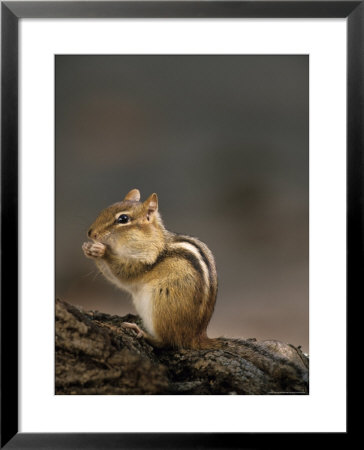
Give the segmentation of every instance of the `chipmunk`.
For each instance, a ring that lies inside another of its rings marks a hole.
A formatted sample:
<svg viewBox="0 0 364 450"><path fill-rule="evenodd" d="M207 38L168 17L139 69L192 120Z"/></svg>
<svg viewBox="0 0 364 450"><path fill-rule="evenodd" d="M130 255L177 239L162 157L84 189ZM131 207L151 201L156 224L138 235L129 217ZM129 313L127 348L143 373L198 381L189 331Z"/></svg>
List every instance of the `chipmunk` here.
<svg viewBox="0 0 364 450"><path fill-rule="evenodd" d="M149 196L144 202L140 202L140 193L138 189L132 189L125 197L123 201L113 204L102 211L88 230L88 236L93 242L85 242L82 247L86 257L93 259L104 276L118 287L129 292L132 296L135 307L142 320L145 331L133 323L124 322L123 326L134 329L138 338L142 337L153 346L158 347L201 349L208 348L220 348L220 340L208 338L206 330L214 309L217 293L217 274L214 258L208 247L196 238L167 231L164 226L158 208L158 199L155 193Z"/></svg>

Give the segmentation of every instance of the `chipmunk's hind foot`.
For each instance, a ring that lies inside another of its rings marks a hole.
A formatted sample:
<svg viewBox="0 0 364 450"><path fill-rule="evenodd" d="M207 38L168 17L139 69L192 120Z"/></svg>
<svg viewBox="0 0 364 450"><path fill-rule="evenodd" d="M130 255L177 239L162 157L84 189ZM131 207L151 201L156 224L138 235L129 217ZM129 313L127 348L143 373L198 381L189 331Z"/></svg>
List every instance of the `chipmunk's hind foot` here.
<svg viewBox="0 0 364 450"><path fill-rule="evenodd" d="M121 326L125 328L133 329L137 334L136 335L137 338L139 339L143 337L145 338L147 337L147 333L146 333L136 324L135 323L123 322Z"/></svg>

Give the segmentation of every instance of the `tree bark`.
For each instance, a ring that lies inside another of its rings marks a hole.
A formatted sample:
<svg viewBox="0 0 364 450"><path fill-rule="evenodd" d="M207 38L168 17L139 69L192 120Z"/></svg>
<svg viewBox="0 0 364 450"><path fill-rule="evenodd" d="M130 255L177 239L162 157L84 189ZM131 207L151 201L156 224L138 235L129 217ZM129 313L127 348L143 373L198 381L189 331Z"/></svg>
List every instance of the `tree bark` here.
<svg viewBox="0 0 364 450"><path fill-rule="evenodd" d="M235 339L221 338L223 348L216 350L177 350L155 349L142 339L137 339L133 330L122 328L122 322L134 322L142 326L140 318L130 314L124 317L114 316L95 311L84 311L64 301L56 299L56 394L177 394L308 394L308 360L299 347L273 340L259 342L254 339Z"/></svg>

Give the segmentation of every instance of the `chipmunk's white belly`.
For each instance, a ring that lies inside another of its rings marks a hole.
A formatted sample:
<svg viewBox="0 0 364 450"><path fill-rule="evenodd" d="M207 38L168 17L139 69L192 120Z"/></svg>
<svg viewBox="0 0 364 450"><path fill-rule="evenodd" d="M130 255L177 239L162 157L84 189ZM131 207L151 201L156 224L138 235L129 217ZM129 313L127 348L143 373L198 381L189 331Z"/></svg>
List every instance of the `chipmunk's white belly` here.
<svg viewBox="0 0 364 450"><path fill-rule="evenodd" d="M132 294L133 302L138 314L142 317L143 324L147 332L153 336L156 336L154 327L153 322L153 303L151 289L137 284L131 283L124 283L113 274L109 267L107 263L103 261L98 261L99 268L107 279L115 284L119 288L128 292Z"/></svg>
<svg viewBox="0 0 364 450"><path fill-rule="evenodd" d="M134 304L138 314L142 317L143 324L147 332L153 336L156 336L154 327L153 322L153 304L152 293L150 288L142 287L135 290L132 295Z"/></svg>

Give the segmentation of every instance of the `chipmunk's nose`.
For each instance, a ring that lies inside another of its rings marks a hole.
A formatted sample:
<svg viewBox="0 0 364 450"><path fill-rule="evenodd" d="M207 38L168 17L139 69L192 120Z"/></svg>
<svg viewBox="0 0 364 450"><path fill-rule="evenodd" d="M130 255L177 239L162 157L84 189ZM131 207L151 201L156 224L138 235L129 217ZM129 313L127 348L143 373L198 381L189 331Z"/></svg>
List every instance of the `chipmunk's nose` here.
<svg viewBox="0 0 364 450"><path fill-rule="evenodd" d="M97 234L97 233L92 230L92 229L91 227L88 231L88 237L91 238L96 239L98 235Z"/></svg>

